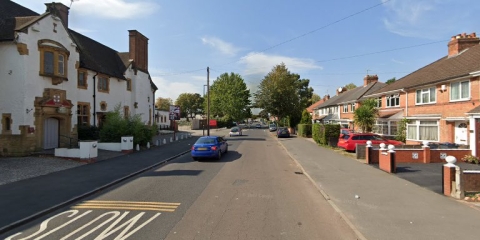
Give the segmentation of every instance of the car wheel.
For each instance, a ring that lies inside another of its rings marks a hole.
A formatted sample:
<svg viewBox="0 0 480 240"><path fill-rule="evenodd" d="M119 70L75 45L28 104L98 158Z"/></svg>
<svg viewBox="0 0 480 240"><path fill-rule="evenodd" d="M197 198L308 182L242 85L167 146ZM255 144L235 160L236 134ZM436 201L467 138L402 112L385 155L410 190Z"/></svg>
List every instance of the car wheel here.
<svg viewBox="0 0 480 240"><path fill-rule="evenodd" d="M217 160L220 160L222 155L221 152L221 150L218 151Z"/></svg>
<svg viewBox="0 0 480 240"><path fill-rule="evenodd" d="M228 145L227 145L224 153L226 153L224 154L228 153Z"/></svg>

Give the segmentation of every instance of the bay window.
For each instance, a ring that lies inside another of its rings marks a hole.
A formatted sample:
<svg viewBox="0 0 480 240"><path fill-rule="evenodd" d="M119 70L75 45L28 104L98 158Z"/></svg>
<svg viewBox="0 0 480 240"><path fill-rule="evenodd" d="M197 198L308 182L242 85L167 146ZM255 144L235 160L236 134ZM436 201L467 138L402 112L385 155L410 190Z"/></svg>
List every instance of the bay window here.
<svg viewBox="0 0 480 240"><path fill-rule="evenodd" d="M417 121L412 121L412 123L407 124L407 138L408 140L429 141L439 141L439 128L438 121L434 120L415 120Z"/></svg>

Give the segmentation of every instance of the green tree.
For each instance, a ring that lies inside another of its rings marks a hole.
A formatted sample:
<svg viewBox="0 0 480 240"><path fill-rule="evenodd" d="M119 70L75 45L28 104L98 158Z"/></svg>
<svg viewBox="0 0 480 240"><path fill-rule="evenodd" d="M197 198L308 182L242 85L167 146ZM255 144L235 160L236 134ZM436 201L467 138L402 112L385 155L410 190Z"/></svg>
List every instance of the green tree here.
<svg viewBox="0 0 480 240"><path fill-rule="evenodd" d="M305 109L302 113L302 118L300 123L303 124L311 124L312 122L312 118L310 113Z"/></svg>
<svg viewBox="0 0 480 240"><path fill-rule="evenodd" d="M394 78L392 78L386 81L386 84L390 84L396 81L396 80L395 76Z"/></svg>
<svg viewBox="0 0 480 240"><path fill-rule="evenodd" d="M169 108L173 103L172 99L168 98L166 98L158 97L155 102L155 106L157 109L169 111Z"/></svg>
<svg viewBox="0 0 480 240"><path fill-rule="evenodd" d="M311 104L312 102L312 104L317 102L321 100L321 98L318 94L314 93L312 93Z"/></svg>
<svg viewBox="0 0 480 240"><path fill-rule="evenodd" d="M345 84L345 88L348 90L351 90L356 88L357 87L354 83L350 83L346 85Z"/></svg>
<svg viewBox="0 0 480 240"><path fill-rule="evenodd" d="M203 112L203 108L202 110L204 100L202 96L200 94L196 93L183 93L178 96L178 97L175 103L175 105L176 105L180 106L181 112L181 117L186 117L189 122L189 118L193 118L198 114L202 114Z"/></svg>
<svg viewBox="0 0 480 240"><path fill-rule="evenodd" d="M377 103L376 99L371 98L361 102L361 103L360 107L355 110L354 115L354 120L355 124L361 128L363 132L370 132L372 129L378 115Z"/></svg>
<svg viewBox="0 0 480 240"><path fill-rule="evenodd" d="M310 105L312 101L313 88L309 87L309 79L300 79L300 75L290 72L283 63L276 66L264 77L259 86L257 91L254 95L255 105L274 116L279 120L288 119L288 124L290 127L294 127L301 121L302 111Z"/></svg>
<svg viewBox="0 0 480 240"><path fill-rule="evenodd" d="M225 120L240 121L252 115L250 108L251 104L250 97L250 93L244 80L240 75L232 72L231 74L225 73L221 74L213 83L210 87L209 96L210 94L210 115L224 118Z"/></svg>

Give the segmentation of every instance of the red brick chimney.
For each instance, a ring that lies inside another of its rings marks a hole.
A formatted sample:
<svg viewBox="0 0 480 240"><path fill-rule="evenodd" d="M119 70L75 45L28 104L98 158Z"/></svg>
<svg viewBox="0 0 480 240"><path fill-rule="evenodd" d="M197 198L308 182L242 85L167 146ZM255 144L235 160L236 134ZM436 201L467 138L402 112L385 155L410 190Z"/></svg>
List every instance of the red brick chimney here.
<svg viewBox="0 0 480 240"><path fill-rule="evenodd" d="M461 52L466 49L479 44L480 43L480 39L477 37L475 32L474 32L469 35L465 33L459 34L455 36L453 36L448 44L448 55L449 57L457 54Z"/></svg>
<svg viewBox="0 0 480 240"><path fill-rule="evenodd" d="M49 12L56 16L60 18L66 28L68 29L68 23L69 7L68 7L61 3L57 3L53 2L51 3L45 3L46 7L47 7L46 12Z"/></svg>
<svg viewBox="0 0 480 240"><path fill-rule="evenodd" d="M371 83L378 82L378 76L376 75L366 75L364 78L364 85L362 86L365 86Z"/></svg>
<svg viewBox="0 0 480 240"><path fill-rule="evenodd" d="M135 67L146 72L148 71L148 40L150 40L136 30L129 30L129 57L131 60L132 58L135 63Z"/></svg>

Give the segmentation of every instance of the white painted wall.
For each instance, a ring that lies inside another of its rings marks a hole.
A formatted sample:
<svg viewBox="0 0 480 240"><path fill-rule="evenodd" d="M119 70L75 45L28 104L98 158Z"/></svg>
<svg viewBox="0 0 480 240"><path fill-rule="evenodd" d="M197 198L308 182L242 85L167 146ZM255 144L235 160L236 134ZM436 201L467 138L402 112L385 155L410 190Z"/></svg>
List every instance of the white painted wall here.
<svg viewBox="0 0 480 240"><path fill-rule="evenodd" d="M65 90L68 98L74 106L72 110L72 129L77 123L77 102L89 102L91 107L90 123L93 124L93 89L97 87L93 83L93 76L97 73L89 70L87 74L88 89L81 89L77 88L77 70L74 65L79 61L79 52L60 21L48 16L34 24L37 31L33 31L31 26L27 33L19 33L18 42L26 44L29 51L29 55L20 55L15 44L11 42L0 43L0 59L2 59L0 66L0 113L11 113L13 122L12 129L12 134L20 134L19 125L34 125L34 110L26 114L26 109L33 109L35 97L42 97L45 88L53 88ZM130 114L141 114L143 122L148 123L149 109L153 106L154 100L152 89L147 74L140 71L135 76L133 70L127 70L125 76L132 79L132 91L126 91L126 81L115 78L110 78L110 90L108 94L96 91L96 111L101 113L100 103L104 100L107 104L107 111L112 111L118 103L122 106L120 110L123 114L123 106L129 106ZM60 43L70 52L67 70L68 81L53 86L51 78L40 76L40 54L37 41L42 39L49 39ZM54 22L56 25L56 33L52 31ZM134 107L134 102L138 102L138 109Z"/></svg>
<svg viewBox="0 0 480 240"><path fill-rule="evenodd" d="M155 122L158 126L162 125L163 126L170 126L169 113L169 111L160 110L156 109L155 112L155 114L159 114L160 118L159 116L159 122ZM161 122L160 120L162 117L162 115L165 119L166 117L166 122Z"/></svg>

